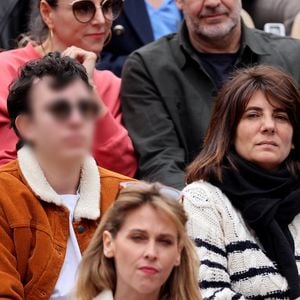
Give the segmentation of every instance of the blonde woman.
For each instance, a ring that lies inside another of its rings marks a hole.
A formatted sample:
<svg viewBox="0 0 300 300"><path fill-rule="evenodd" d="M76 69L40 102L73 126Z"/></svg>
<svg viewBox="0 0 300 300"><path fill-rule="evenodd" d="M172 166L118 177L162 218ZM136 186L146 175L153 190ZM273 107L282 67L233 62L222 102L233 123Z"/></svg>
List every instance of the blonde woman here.
<svg viewBox="0 0 300 300"><path fill-rule="evenodd" d="M84 256L79 270L76 294L76 300L89 300L93 299L102 300L138 299L149 300L201 300L197 281L197 275L198 262L194 247L186 234L185 225L188 219L178 200L178 193L174 190L157 184L137 183L132 183L121 191L116 202L103 218Z"/></svg>

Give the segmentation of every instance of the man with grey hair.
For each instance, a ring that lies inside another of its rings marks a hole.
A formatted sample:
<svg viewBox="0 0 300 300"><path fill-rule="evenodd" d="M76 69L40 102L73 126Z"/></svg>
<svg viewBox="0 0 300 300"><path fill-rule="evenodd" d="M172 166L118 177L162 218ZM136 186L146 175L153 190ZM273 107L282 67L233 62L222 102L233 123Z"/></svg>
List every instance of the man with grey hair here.
<svg viewBox="0 0 300 300"><path fill-rule="evenodd" d="M241 20L241 0L177 0L177 5L183 12L185 20L179 33L169 35L134 52L129 58L124 66L123 75L122 97L124 120L139 156L139 177L149 180L157 180L180 189L185 185L184 172L185 168L195 157L201 148L213 105L213 97L234 69L259 64L267 64L279 67L294 76L300 84L300 41L284 38L246 27Z"/></svg>

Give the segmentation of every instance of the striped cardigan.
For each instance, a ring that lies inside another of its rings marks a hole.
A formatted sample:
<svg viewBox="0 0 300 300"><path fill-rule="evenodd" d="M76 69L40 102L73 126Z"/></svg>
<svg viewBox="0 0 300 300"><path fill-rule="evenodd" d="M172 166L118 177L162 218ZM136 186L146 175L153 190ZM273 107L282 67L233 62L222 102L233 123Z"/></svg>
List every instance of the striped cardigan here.
<svg viewBox="0 0 300 300"><path fill-rule="evenodd" d="M186 187L183 192L184 198L184 206L189 216L189 219L187 227L189 234L194 241L196 245L201 264L199 270L199 282L203 299L218 299L222 300L237 299L289 299L287 295L288 286L285 278L281 276L275 264L267 257L257 239L251 230L247 226L239 213L232 205L226 196L217 188L206 182L200 181L191 184ZM295 255L299 271L300 269L300 215L298 215L289 226L295 242Z"/></svg>

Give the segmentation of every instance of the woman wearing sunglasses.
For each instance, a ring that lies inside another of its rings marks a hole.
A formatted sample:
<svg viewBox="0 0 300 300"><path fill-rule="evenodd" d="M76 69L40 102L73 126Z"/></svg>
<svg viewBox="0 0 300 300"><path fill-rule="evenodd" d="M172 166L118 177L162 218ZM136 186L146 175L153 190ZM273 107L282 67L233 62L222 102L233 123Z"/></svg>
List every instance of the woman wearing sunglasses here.
<svg viewBox="0 0 300 300"><path fill-rule="evenodd" d="M187 220L186 214L178 200L180 194L173 189L156 184L139 183L124 184L126 187L122 189L116 201L103 218L84 256L79 270L77 287L75 299L80 300L128 300L201 300L197 283L197 268L198 264L197 257L194 247L187 235L185 227Z"/></svg>
<svg viewBox="0 0 300 300"><path fill-rule="evenodd" d="M120 87L120 80L108 71L96 71L95 66L98 56L104 46L110 39L112 21L118 16L122 8L123 0L44 0L40 0L39 5L39 16L32 26L32 35L34 42L29 43L26 47L5 52L0 54L0 66L2 73L0 81L0 165L16 158L15 146L18 138L10 128L6 102L8 93L8 88L12 81L17 77L18 69L28 61L39 58L50 52L58 51L77 60L84 65L87 71L91 85L93 85L95 98L99 101L102 112L98 120L93 151L94 156L98 164L108 169L130 176L134 176L136 169L136 160L132 143L126 129L122 126L119 95Z"/></svg>

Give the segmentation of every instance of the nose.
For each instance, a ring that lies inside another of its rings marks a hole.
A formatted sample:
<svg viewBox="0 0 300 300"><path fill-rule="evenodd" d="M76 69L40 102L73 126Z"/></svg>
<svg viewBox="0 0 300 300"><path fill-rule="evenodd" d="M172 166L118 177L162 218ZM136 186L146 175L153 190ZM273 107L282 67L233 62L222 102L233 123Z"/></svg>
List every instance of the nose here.
<svg viewBox="0 0 300 300"><path fill-rule="evenodd" d="M261 129L263 132L270 133L274 133L276 128L276 125L274 120L272 116L265 116L263 119Z"/></svg>
<svg viewBox="0 0 300 300"><path fill-rule="evenodd" d="M145 251L144 255L147 260L154 261L157 259L157 249L155 241L149 241L149 243L148 243L146 248Z"/></svg>
<svg viewBox="0 0 300 300"><path fill-rule="evenodd" d="M71 124L73 126L77 126L82 124L83 120L83 118L79 110L80 109L76 109L74 107L71 113L68 122L69 120L69 124Z"/></svg>
<svg viewBox="0 0 300 300"><path fill-rule="evenodd" d="M95 14L93 20L92 18L92 23L97 25L99 24L104 25L106 21L101 7L99 6L97 6Z"/></svg>
<svg viewBox="0 0 300 300"><path fill-rule="evenodd" d="M205 6L210 8L214 8L220 5L221 0L205 0L204 4Z"/></svg>

